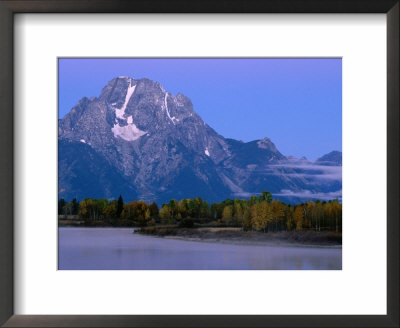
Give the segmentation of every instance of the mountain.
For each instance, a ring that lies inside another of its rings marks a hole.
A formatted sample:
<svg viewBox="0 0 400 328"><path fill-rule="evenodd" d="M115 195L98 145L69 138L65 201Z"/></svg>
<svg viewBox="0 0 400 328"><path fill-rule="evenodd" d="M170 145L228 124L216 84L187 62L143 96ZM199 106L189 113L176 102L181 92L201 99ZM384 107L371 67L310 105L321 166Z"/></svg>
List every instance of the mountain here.
<svg viewBox="0 0 400 328"><path fill-rule="evenodd" d="M146 79L137 79L121 76L111 80L103 89L99 97L83 98L59 122L59 197L67 199L73 198L98 197L116 198L121 194L128 199L142 199L161 203L173 198L190 198L199 196L210 201L220 201L229 197L245 197L266 190L283 199L296 199L297 196L286 196L287 190L300 194L305 191L310 195L329 192L341 192L341 177L340 184L322 183L317 177L324 174L324 170L312 168L317 164L320 168L326 162L334 164L333 160L321 158L321 163L302 163L282 155L270 139L266 138L249 142L244 142L225 138L208 126L194 110L191 100L182 94L174 95L166 91L160 83Z"/></svg>
<svg viewBox="0 0 400 328"><path fill-rule="evenodd" d="M336 166L341 166L342 164L342 152L337 151L333 151L323 156L316 160L316 163L321 165Z"/></svg>
<svg viewBox="0 0 400 328"><path fill-rule="evenodd" d="M88 194L95 198L110 198L114 197L122 190L124 190L124 195L129 198L134 199L138 196L135 190L120 173L115 170L106 160L89 146L83 143L60 139L58 144L59 156L58 158L59 162L59 195L67 194L69 199L75 198L80 199L86 198Z"/></svg>

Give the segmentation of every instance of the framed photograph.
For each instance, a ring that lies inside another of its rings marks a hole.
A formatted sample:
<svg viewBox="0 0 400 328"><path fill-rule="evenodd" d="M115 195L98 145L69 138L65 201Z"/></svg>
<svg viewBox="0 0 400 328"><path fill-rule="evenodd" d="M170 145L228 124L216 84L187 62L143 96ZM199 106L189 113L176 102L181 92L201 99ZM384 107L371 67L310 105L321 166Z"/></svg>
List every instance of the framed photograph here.
<svg viewBox="0 0 400 328"><path fill-rule="evenodd" d="M1 229L0 323L6 326L230 326L355 326L398 327L399 175L399 1L303 2L291 0L280 2L187 3L94 1L86 4L64 1L1 1L1 138L3 153L0 162L2 202Z"/></svg>
<svg viewBox="0 0 400 328"><path fill-rule="evenodd" d="M62 58L58 58L59 106L58 133L58 270L342 270L341 234L342 230L342 157L341 148L342 58ZM98 97L84 97L74 105L68 105L79 94L91 93L88 89L105 82ZM320 143L310 147L308 140L319 137ZM280 141L280 148L265 133ZM283 155L279 149L284 147L291 156ZM314 115L322 106L324 110L322 115ZM175 86L175 93L166 91Z"/></svg>

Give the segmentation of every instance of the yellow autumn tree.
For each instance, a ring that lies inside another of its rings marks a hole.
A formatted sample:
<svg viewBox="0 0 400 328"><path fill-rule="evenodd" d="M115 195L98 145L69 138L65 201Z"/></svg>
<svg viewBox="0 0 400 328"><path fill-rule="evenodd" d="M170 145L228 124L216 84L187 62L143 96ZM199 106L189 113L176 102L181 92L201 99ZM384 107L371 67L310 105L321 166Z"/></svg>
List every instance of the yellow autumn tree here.
<svg viewBox="0 0 400 328"><path fill-rule="evenodd" d="M233 215L233 207L230 205L224 207L222 215L222 222L226 224L228 224L232 221Z"/></svg>
<svg viewBox="0 0 400 328"><path fill-rule="evenodd" d="M161 220L163 220L163 223L166 223L170 221L172 217L171 214L171 212L168 205L164 205L159 212L159 216L160 216Z"/></svg>
<svg viewBox="0 0 400 328"><path fill-rule="evenodd" d="M284 218L285 214L283 208L283 204L278 200L274 201L273 201L270 206L271 210L271 217L273 224L274 222L274 227L275 231L279 231L278 226L279 225L281 220Z"/></svg>
<svg viewBox="0 0 400 328"><path fill-rule="evenodd" d="M266 201L262 201L262 202L254 204L251 208L251 222L253 229L258 230L262 230L265 232L267 225L271 219L271 213L269 209L268 203Z"/></svg>
<svg viewBox="0 0 400 328"><path fill-rule="evenodd" d="M296 226L296 230L298 231L302 229L302 227L304 219L304 212L302 206L298 205L300 206L296 206L293 219Z"/></svg>

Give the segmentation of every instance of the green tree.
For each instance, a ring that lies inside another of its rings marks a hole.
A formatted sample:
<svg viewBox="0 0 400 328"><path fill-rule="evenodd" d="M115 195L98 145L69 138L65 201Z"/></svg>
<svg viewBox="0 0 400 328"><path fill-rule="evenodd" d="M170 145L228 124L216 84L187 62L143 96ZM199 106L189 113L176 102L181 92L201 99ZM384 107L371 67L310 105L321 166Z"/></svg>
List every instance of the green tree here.
<svg viewBox="0 0 400 328"><path fill-rule="evenodd" d="M159 215L163 223L172 223L173 219L171 213L171 211L168 205L167 204L163 204L163 205L160 211L159 210Z"/></svg>
<svg viewBox="0 0 400 328"><path fill-rule="evenodd" d="M159 209L157 204L155 203L157 202L153 202L150 206L150 214L152 218L158 218L159 214Z"/></svg>
<svg viewBox="0 0 400 328"><path fill-rule="evenodd" d="M175 218L177 216L178 212L178 201L176 199L172 199L168 204L168 205L170 212L172 218Z"/></svg>
<svg viewBox="0 0 400 328"><path fill-rule="evenodd" d="M73 214L74 204L72 202L68 202L63 208L63 214L66 215L71 215Z"/></svg>
<svg viewBox="0 0 400 328"><path fill-rule="evenodd" d="M266 191L262 191L260 197L259 195L259 200L262 201L266 201L267 203L271 203L272 201L272 194L270 192Z"/></svg>
<svg viewBox="0 0 400 328"><path fill-rule="evenodd" d="M62 197L60 200L59 198L58 205L58 213L59 215L64 214L63 210L65 205L66 205L66 203L64 199Z"/></svg>
<svg viewBox="0 0 400 328"><path fill-rule="evenodd" d="M190 212L189 205L190 200L188 199L183 199L179 201L178 206L178 213L180 214L180 218L185 218L190 216Z"/></svg>
<svg viewBox="0 0 400 328"><path fill-rule="evenodd" d="M121 217L122 212L124 208L124 204L122 196L120 195L117 202L116 217Z"/></svg>
<svg viewBox="0 0 400 328"><path fill-rule="evenodd" d="M253 195L253 197L252 195L248 201L249 206L251 206L259 202L260 200L259 198Z"/></svg>
<svg viewBox="0 0 400 328"><path fill-rule="evenodd" d="M104 217L104 212L108 204L108 200L103 198L100 199L96 200L95 200L97 208L98 214L97 218L101 218Z"/></svg>
<svg viewBox="0 0 400 328"><path fill-rule="evenodd" d="M77 215L79 210L79 203L76 198L73 198L72 203L72 213L70 214L74 215Z"/></svg>
<svg viewBox="0 0 400 328"><path fill-rule="evenodd" d="M109 202L106 207L104 211L104 214L105 218L114 219L118 218L118 214L117 209L118 211L117 201L114 200L114 201Z"/></svg>
<svg viewBox="0 0 400 328"><path fill-rule="evenodd" d="M198 215L202 218L208 218L210 215L210 207L207 201L205 201L205 200L201 202L200 207L200 215Z"/></svg>
<svg viewBox="0 0 400 328"><path fill-rule="evenodd" d="M211 215L213 219L220 219L222 218L222 214L224 206L222 203L213 203L211 207Z"/></svg>
<svg viewBox="0 0 400 328"><path fill-rule="evenodd" d="M103 210L104 200L100 199L101 200L96 200L92 198L87 198L83 200L82 200L79 205L79 211L78 215L82 218L89 220L98 220L101 216L103 214ZM106 202L107 204L107 200L105 200Z"/></svg>

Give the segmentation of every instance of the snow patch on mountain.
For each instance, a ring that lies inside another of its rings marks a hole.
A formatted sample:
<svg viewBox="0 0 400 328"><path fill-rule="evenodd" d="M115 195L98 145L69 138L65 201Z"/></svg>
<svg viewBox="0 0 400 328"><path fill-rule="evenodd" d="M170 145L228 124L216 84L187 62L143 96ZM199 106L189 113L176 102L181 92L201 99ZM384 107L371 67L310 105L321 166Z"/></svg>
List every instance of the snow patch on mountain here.
<svg viewBox="0 0 400 328"><path fill-rule="evenodd" d="M134 92L135 91L136 85L132 86L131 83L132 82L130 79L129 83L129 87L128 87L126 95L124 104L123 105L120 109L115 109L115 113L117 117L121 119L125 119L124 117L126 108L128 104L130 99Z"/></svg>
<svg viewBox="0 0 400 328"><path fill-rule="evenodd" d="M205 154L210 157L210 154L208 148L205 149Z"/></svg>
<svg viewBox="0 0 400 328"><path fill-rule="evenodd" d="M168 94L166 91L164 99L164 108L166 111L167 115L174 125L175 125L174 118L175 120L175 117L171 117L169 111L167 101Z"/></svg>
<svg viewBox="0 0 400 328"><path fill-rule="evenodd" d="M124 140L129 141L133 141L138 139L147 133L147 131L143 131L138 128L133 122L132 115L125 119L125 111L128 104L135 90L136 85L132 86L132 80L129 80L129 87L128 87L123 106L120 109L116 108L115 111L116 117L127 122L127 125L121 127L116 119L116 121L112 129L111 129L113 133L115 138L119 137Z"/></svg>
<svg viewBox="0 0 400 328"><path fill-rule="evenodd" d="M119 137L124 140L129 141L133 141L138 139L142 136L146 134L148 132L140 130L133 122L125 126L120 126L119 124L115 124L113 128L111 129L113 133L115 138Z"/></svg>

